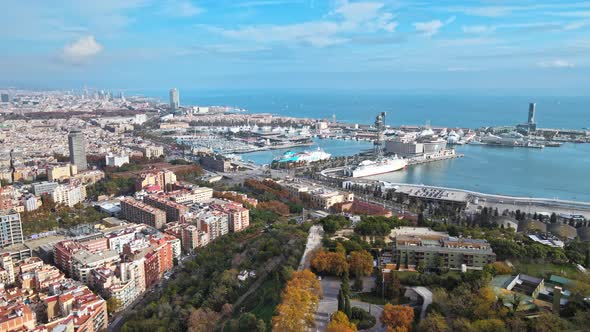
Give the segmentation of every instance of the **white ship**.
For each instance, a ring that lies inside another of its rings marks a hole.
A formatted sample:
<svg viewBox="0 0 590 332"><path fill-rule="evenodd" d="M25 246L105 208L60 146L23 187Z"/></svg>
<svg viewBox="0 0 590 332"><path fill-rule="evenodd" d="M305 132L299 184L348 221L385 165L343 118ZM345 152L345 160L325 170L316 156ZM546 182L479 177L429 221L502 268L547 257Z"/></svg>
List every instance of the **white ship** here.
<svg viewBox="0 0 590 332"><path fill-rule="evenodd" d="M367 160L363 161L356 166L344 168L345 175L355 178L362 177L370 176L387 173L393 172L405 168L407 165L407 161L404 159L396 157L378 159L375 161L371 160Z"/></svg>

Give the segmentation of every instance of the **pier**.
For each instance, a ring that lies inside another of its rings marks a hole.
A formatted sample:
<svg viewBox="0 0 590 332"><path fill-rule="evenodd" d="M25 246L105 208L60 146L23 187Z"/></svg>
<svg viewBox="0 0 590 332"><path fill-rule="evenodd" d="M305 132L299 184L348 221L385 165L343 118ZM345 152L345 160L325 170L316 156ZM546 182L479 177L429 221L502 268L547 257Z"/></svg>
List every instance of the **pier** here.
<svg viewBox="0 0 590 332"><path fill-rule="evenodd" d="M420 158L409 158L408 161L408 166L423 164L427 163L452 159L464 157L464 154L461 154L456 153L452 154L434 157Z"/></svg>

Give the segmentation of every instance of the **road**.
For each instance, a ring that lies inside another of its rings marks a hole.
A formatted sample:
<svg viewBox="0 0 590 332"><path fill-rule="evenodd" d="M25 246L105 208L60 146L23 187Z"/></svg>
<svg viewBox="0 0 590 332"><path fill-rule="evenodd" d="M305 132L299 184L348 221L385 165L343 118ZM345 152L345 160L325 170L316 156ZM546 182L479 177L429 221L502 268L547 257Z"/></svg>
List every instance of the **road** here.
<svg viewBox="0 0 590 332"><path fill-rule="evenodd" d="M315 328L312 330L318 332L325 331L330 320L331 315L337 311L338 307L338 303L337 299L341 282L339 278L335 277L326 277L322 279L321 284L323 293L323 297L320 301L315 316ZM351 307L359 307L370 312L377 320L376 326L366 331L377 332L382 332L386 330L384 326L380 323L379 318L383 310L382 306L367 303L355 300L351 300Z"/></svg>
<svg viewBox="0 0 590 332"><path fill-rule="evenodd" d="M300 271L310 267L311 255L314 251L320 247L324 232L323 226L319 225L315 225L310 227L308 236L305 250L300 262L298 269Z"/></svg>
<svg viewBox="0 0 590 332"><path fill-rule="evenodd" d="M426 315L426 311L428 307L433 301L432 297L432 293L428 288L420 286L416 287L411 287L416 293L422 297L423 301L423 302L420 315L420 320L424 319Z"/></svg>

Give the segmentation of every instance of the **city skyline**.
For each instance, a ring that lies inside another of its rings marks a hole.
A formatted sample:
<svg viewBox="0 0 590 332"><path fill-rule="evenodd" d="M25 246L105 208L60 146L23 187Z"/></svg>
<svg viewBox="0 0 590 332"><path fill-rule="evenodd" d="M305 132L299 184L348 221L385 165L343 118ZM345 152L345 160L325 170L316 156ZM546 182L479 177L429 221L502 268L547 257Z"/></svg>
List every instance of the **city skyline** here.
<svg viewBox="0 0 590 332"><path fill-rule="evenodd" d="M75 88L85 84L113 89L167 89L176 85L180 90L194 88L293 88L478 89L500 88L520 90L538 89L581 94L588 92L590 40L587 36L590 29L590 2L523 1L479 2L455 1L446 3L405 1L328 1L294 0L238 1L109 1L92 4L81 4L65 1L31 4L8 2L3 6L11 15L0 22L0 41L9 46L0 63L0 85L39 88Z"/></svg>

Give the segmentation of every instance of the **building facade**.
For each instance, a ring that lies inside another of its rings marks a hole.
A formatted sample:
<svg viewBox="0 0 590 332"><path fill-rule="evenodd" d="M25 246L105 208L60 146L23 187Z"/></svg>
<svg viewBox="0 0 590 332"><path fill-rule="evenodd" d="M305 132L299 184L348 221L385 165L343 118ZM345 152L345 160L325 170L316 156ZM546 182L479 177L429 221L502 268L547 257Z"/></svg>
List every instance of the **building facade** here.
<svg viewBox="0 0 590 332"><path fill-rule="evenodd" d="M80 131L74 130L69 133L68 138L68 142L70 157L70 162L77 167L77 171L83 171L88 168L86 156L86 140L84 134Z"/></svg>
<svg viewBox="0 0 590 332"><path fill-rule="evenodd" d="M22 229L22 225L21 221L20 214L12 210L0 210L0 248L4 248L18 244L22 244L24 241L24 237Z"/></svg>
<svg viewBox="0 0 590 332"><path fill-rule="evenodd" d="M121 201L121 216L125 219L132 222L137 223L143 223L151 226L155 228L162 228L166 221L166 213L161 210L144 203L136 200L132 198L126 198Z"/></svg>

